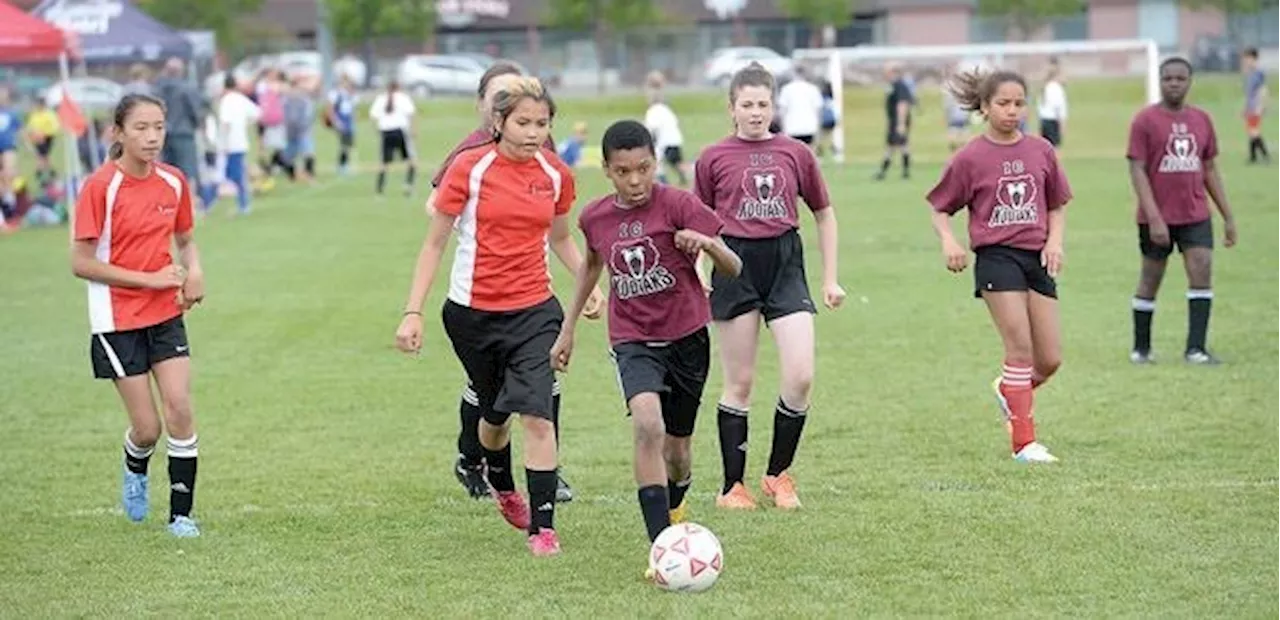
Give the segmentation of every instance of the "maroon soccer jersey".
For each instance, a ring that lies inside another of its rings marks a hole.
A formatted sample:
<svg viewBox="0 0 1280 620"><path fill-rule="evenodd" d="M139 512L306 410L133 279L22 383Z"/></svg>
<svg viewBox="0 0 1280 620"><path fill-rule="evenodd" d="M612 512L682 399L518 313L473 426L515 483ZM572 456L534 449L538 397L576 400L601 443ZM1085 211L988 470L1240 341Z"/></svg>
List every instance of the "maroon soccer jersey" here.
<svg viewBox="0 0 1280 620"><path fill-rule="evenodd" d="M768 140L750 141L731 136L705 149L696 162L694 190L703 203L711 206L723 218L726 236L746 238L774 238L798 227L797 196L801 197L812 211L831 207L828 192L816 159L808 146L787 136L776 135Z"/></svg>
<svg viewBox="0 0 1280 620"><path fill-rule="evenodd" d="M1048 211L1063 207L1072 196L1068 181L1051 144L1038 136L1023 136L1017 143L1002 145L982 136L974 139L956 153L946 167L937 185L928 193L927 200L935 210L951 214L965 208L970 209L968 227L971 249L996 245L1036 251L1043 249L1048 235Z"/></svg>
<svg viewBox="0 0 1280 620"><path fill-rule="evenodd" d="M439 187L447 170L459 154L470 149L485 145L494 141L492 131L483 127L476 129L455 146L438 168L431 181L432 188ZM557 150L553 139L549 136L544 147L553 152Z"/></svg>
<svg viewBox="0 0 1280 620"><path fill-rule="evenodd" d="M697 275L694 256L679 250L675 244L675 232L685 228L713 237L719 235L723 226L721 218L692 193L663 185L655 185L650 201L642 206L628 208L618 204L616 194L597 199L582 210L579 220L588 248L600 255L606 265L610 288L608 329L611 345L627 342L672 342L698 331L711 321L710 306Z"/></svg>
<svg viewBox="0 0 1280 620"><path fill-rule="evenodd" d="M1205 186L1203 164L1215 158L1219 151L1211 117L1200 108L1188 106L1176 111L1167 109L1158 103L1143 108L1131 123L1127 158L1143 164L1150 182L1156 206L1166 224L1181 225L1200 222L1210 218ZM1137 214L1138 223L1146 223L1146 216L1139 206Z"/></svg>

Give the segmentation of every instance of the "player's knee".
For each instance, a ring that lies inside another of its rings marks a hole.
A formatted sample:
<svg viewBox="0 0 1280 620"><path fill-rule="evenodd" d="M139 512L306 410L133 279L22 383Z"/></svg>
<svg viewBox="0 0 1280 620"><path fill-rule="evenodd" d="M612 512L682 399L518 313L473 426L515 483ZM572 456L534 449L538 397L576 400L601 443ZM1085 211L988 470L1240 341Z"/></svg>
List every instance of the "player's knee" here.
<svg viewBox="0 0 1280 620"><path fill-rule="evenodd" d="M680 438L667 436L665 441L664 454L668 472L668 478L675 480L682 480L688 477L691 470L691 445L690 438L684 437Z"/></svg>
<svg viewBox="0 0 1280 620"><path fill-rule="evenodd" d="M784 371L781 388L781 398L790 406L803 408L809 401L811 394L814 374L812 368L807 368Z"/></svg>
<svg viewBox="0 0 1280 620"><path fill-rule="evenodd" d="M1056 373L1062 364L1061 354L1056 352L1051 354L1039 356L1034 363L1034 371L1043 379L1047 379Z"/></svg>
<svg viewBox="0 0 1280 620"><path fill-rule="evenodd" d="M165 411L165 418L171 435L187 436L191 433L187 432L193 424L193 412L190 395L183 393L166 395L163 399Z"/></svg>
<svg viewBox="0 0 1280 620"><path fill-rule="evenodd" d="M131 427L130 438L137 447L144 448L154 446L159 440L161 429L157 420L150 423L140 424L135 424Z"/></svg>
<svg viewBox="0 0 1280 620"><path fill-rule="evenodd" d="M554 442L554 424L548 419L531 416L522 416L522 424L526 442L533 443L550 442Z"/></svg>
<svg viewBox="0 0 1280 620"><path fill-rule="evenodd" d="M739 407L745 407L750 401L753 384L754 367L746 366L726 372L723 390L725 403Z"/></svg>

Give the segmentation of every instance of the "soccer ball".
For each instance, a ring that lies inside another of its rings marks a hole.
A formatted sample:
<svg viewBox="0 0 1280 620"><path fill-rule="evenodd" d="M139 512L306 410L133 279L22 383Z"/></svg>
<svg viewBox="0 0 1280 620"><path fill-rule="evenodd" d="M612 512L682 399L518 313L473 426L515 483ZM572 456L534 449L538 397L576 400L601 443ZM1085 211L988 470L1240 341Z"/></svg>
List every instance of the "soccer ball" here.
<svg viewBox="0 0 1280 620"><path fill-rule="evenodd" d="M654 583L664 590L682 592L699 592L709 589L715 584L723 569L724 558L720 542L709 529L693 523L683 523L670 526L663 531L652 544L649 556L649 563Z"/></svg>

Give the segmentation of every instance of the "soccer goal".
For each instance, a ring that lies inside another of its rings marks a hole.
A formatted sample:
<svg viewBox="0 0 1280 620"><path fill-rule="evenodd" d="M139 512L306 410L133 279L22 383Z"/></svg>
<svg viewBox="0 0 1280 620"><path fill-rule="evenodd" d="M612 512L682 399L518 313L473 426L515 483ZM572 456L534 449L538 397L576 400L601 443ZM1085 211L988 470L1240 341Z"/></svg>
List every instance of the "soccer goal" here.
<svg viewBox="0 0 1280 620"><path fill-rule="evenodd" d="M847 48L807 48L794 50L793 57L796 65L805 68L811 77L831 83L835 110L844 110L845 92L848 87L884 85L884 69L889 62L899 66L918 88L925 84L940 84L948 67L963 70L975 67L1012 69L1020 72L1034 84L1040 83L1052 59L1056 60L1069 79L1089 78L1134 80L1140 78L1144 80L1146 100L1151 104L1159 100L1158 71L1159 51L1155 41L1142 39L1117 40L1054 41L932 46L863 46ZM844 154L844 115L840 114L832 138L838 159Z"/></svg>

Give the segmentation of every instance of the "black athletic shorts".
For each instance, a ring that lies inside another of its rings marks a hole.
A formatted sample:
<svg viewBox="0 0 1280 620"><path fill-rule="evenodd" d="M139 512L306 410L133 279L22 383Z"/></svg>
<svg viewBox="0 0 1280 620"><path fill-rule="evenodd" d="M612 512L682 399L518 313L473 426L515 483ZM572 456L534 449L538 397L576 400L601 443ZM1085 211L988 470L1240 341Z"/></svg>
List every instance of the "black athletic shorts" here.
<svg viewBox="0 0 1280 620"><path fill-rule="evenodd" d="M155 325L133 330L94 334L90 338L90 356L95 379L117 379L132 376L147 374L155 364L173 358L190 356L190 351L183 317L181 315Z"/></svg>
<svg viewBox="0 0 1280 620"><path fill-rule="evenodd" d="M1212 220L1207 219L1203 221L1184 225L1169 225L1170 246L1159 246L1151 241L1149 225L1145 224L1139 224L1139 245L1142 256L1155 260L1165 260L1173 251L1175 245L1180 252L1185 253L1187 248L1199 247L1213 249L1214 243Z"/></svg>
<svg viewBox="0 0 1280 620"><path fill-rule="evenodd" d="M908 144L909 138L907 133L898 133L895 127L890 127L887 133L886 140L886 146L899 147L905 146Z"/></svg>
<svg viewBox="0 0 1280 620"><path fill-rule="evenodd" d="M812 145L814 141L814 136L810 134L811 135L797 135L789 136L792 138L807 145Z"/></svg>
<svg viewBox="0 0 1280 620"><path fill-rule="evenodd" d="M614 345L611 353L616 365L619 385L626 403L640 393L659 393L666 434L678 437L687 437L693 434L710 364L709 333L705 327L675 342L631 342Z"/></svg>
<svg viewBox="0 0 1280 620"><path fill-rule="evenodd" d="M673 166L679 166L684 161L683 156L682 147L678 146L669 146L664 149L662 154L664 161Z"/></svg>
<svg viewBox="0 0 1280 620"><path fill-rule="evenodd" d="M411 160L411 152L407 136L403 130L398 129L381 131L381 160L383 164L391 163L398 154L401 159L406 160Z"/></svg>
<svg viewBox="0 0 1280 620"><path fill-rule="evenodd" d="M44 139L33 144L36 153L41 157L48 157L52 150L54 144L55 138L54 136L46 136Z"/></svg>
<svg viewBox="0 0 1280 620"><path fill-rule="evenodd" d="M1058 120L1052 119L1042 119L1040 124L1041 136L1052 145L1056 147L1062 144L1061 126Z"/></svg>
<svg viewBox="0 0 1280 620"><path fill-rule="evenodd" d="M1050 298L1057 298L1056 282L1041 263L1041 252L1002 246L985 246L977 249L974 269L975 279L975 297L981 298L983 292L1033 291Z"/></svg>
<svg viewBox="0 0 1280 620"><path fill-rule="evenodd" d="M351 132L339 132L339 143L341 148L351 148L354 144L354 134Z"/></svg>
<svg viewBox="0 0 1280 620"><path fill-rule="evenodd" d="M550 351L559 333L564 316L558 300L552 297L540 304L520 310L497 312L477 310L447 300L442 311L444 328L476 394L484 418L492 424L502 425L513 413L551 419L555 378L550 362Z"/></svg>
<svg viewBox="0 0 1280 620"><path fill-rule="evenodd" d="M710 298L713 319L719 321L729 320L754 310L760 311L766 322L798 312L817 313L810 294L806 277L802 241L797 231L793 229L778 237L760 239L724 237L726 243L743 261L742 273L737 278L724 275L717 269L712 272L712 291Z"/></svg>

